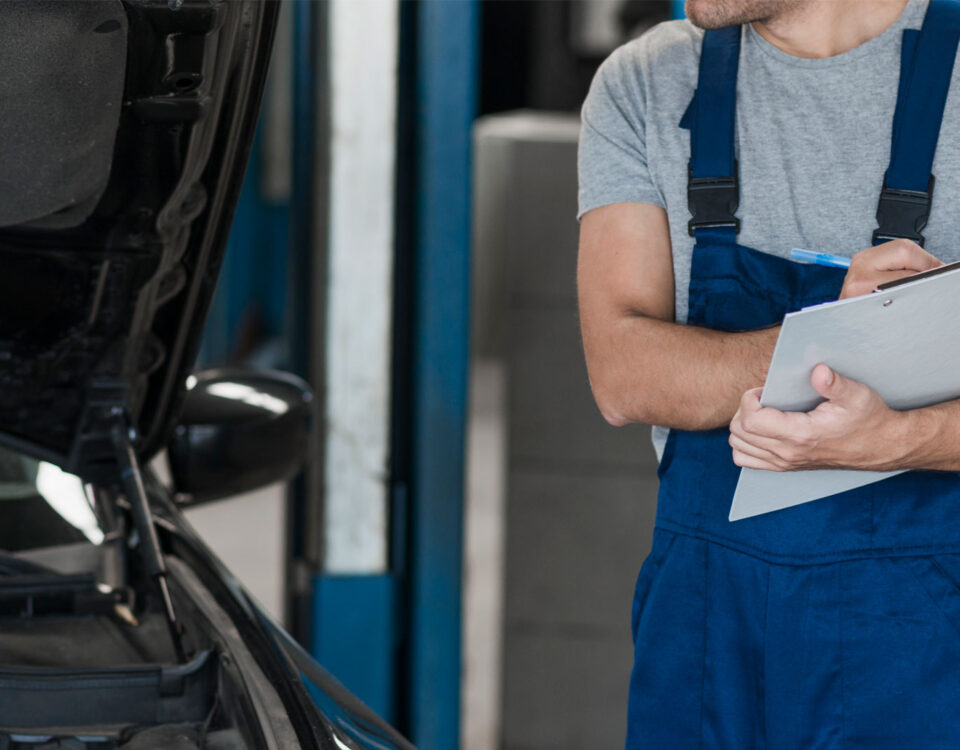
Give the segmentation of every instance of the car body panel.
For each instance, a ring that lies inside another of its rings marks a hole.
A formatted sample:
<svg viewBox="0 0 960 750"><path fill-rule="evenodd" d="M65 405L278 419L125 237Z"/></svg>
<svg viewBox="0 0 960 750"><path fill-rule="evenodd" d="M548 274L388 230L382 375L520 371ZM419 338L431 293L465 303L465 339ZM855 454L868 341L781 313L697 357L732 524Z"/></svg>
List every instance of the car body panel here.
<svg viewBox="0 0 960 750"><path fill-rule="evenodd" d="M215 644L219 680L238 685L231 697L248 726L244 739L232 726L217 747L258 747L410 750L411 745L346 690L264 614L187 523L167 488L143 465L170 442L186 392L254 136L279 4L271 0L29 0L0 3L0 98L9 105L0 121L0 156L15 165L0 185L0 498L0 617L40 633L35 643L56 643L62 652L43 655L54 668L65 668L76 691L100 674L127 675L112 659L110 634L129 624L156 647L130 657L130 672L157 680L161 692L193 662L209 640ZM109 624L95 654L90 643L72 645L70 627ZM43 742L43 726L22 727L22 737L0 727L0 744ZM137 747L162 747L175 728L161 725L137 728L154 743ZM49 734L68 748L91 741L54 725ZM96 727L111 742L123 742L125 727ZM7 665L10 674L31 677L32 665ZM185 606L174 621L172 599ZM66 674L47 672L44 679L59 680ZM45 642L44 626L58 631Z"/></svg>

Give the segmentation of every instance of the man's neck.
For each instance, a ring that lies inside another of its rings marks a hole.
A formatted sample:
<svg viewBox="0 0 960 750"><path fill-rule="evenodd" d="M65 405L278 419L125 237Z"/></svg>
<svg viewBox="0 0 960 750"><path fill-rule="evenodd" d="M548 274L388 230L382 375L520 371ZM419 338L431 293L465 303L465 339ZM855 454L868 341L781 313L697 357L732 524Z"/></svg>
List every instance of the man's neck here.
<svg viewBox="0 0 960 750"><path fill-rule="evenodd" d="M894 23L906 7L908 0L814 0L799 7L793 7L774 17L753 23L754 28L769 42L790 55L805 58L822 58L834 56L852 49L877 36Z"/></svg>

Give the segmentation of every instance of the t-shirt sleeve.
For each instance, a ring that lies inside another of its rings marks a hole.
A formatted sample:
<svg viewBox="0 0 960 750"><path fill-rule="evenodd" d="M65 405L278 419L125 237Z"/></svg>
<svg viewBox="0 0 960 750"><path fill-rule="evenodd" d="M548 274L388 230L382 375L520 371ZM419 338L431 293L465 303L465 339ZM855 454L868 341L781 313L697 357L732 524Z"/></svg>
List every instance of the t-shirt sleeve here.
<svg viewBox="0 0 960 750"><path fill-rule="evenodd" d="M578 155L579 190L578 195L578 219L591 209L618 202L643 202L665 207L664 197L654 182L649 168L646 139L645 100L641 48L634 42L616 50L598 69L582 108Z"/></svg>

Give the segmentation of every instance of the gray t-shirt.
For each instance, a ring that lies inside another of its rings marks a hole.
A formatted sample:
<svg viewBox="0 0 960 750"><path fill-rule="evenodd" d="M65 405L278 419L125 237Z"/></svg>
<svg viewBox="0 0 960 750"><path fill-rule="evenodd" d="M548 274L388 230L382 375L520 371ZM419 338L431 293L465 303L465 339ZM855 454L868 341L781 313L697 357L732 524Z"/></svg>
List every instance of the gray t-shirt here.
<svg viewBox="0 0 960 750"><path fill-rule="evenodd" d="M898 87L902 30L921 27L928 0L912 0L896 22L877 37L843 54L823 59L799 59L776 48L749 25L744 27L737 87L737 141L740 181L740 243L785 258L793 246L850 256L870 246L880 188L889 161L892 120ZM639 38L617 49L599 68L583 107L579 152L579 216L596 207L619 202L643 202L665 207L669 218L675 280L675 317L685 323L693 239L688 235L687 169L690 153L689 132L678 126L696 88L702 31L685 20L659 24ZM960 260L960 89L960 63L954 70L933 168L936 182L930 219L925 231L926 249L945 262ZM667 431L656 429L653 439L660 454Z"/></svg>

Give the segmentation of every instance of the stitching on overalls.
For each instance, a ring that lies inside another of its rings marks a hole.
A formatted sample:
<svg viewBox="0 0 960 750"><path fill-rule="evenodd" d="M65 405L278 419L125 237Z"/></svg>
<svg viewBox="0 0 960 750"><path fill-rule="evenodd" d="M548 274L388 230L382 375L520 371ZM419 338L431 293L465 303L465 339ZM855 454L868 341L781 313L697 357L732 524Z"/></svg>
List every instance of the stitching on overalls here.
<svg viewBox="0 0 960 750"><path fill-rule="evenodd" d="M704 562L703 599L703 618L702 641L701 670L701 692L699 708L699 719L700 749L704 748L705 733L704 728L704 707L706 700L707 647L707 623L709 607L708 591L709 587L709 561L710 545L701 541Z"/></svg>

